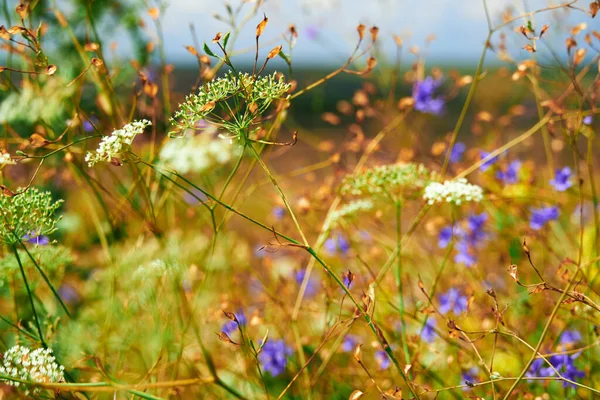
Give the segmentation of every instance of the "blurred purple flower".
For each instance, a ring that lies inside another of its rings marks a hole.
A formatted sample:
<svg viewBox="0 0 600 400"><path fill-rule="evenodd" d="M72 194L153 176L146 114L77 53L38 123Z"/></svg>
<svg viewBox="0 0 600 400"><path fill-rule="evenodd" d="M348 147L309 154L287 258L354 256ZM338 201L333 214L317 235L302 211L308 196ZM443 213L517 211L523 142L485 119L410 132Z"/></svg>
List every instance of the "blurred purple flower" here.
<svg viewBox="0 0 600 400"><path fill-rule="evenodd" d="M472 369L466 370L461 373L461 380L466 383L467 382L472 383L474 384L478 382L477 377L478 372L478 368L477 367L473 367ZM465 387L467 388L463 388L463 390L470 390L470 387Z"/></svg>
<svg viewBox="0 0 600 400"><path fill-rule="evenodd" d="M487 234L484 229L484 225L488 218L487 214L484 212L480 214L471 214L468 218L468 225L469 231L467 237L469 243L473 246L478 245L483 239L487 238Z"/></svg>
<svg viewBox="0 0 600 400"><path fill-rule="evenodd" d="M456 163L461 161L464 153L466 149L466 145L462 142L456 142L454 145L450 154L450 158L449 159L450 163Z"/></svg>
<svg viewBox="0 0 600 400"><path fill-rule="evenodd" d="M568 330L563 332L560 339L560 343L564 345L567 344L574 344L580 342L582 339L581 333L576 330Z"/></svg>
<svg viewBox="0 0 600 400"><path fill-rule="evenodd" d="M350 249L350 244L346 237L341 234L336 234L326 240L324 244L324 247L327 253L331 255L335 255L339 252L343 255L347 254Z"/></svg>
<svg viewBox="0 0 600 400"><path fill-rule="evenodd" d="M70 304L76 303L80 300L80 296L77 290L71 285L67 283L63 283L58 289L58 293L60 297L65 303Z"/></svg>
<svg viewBox="0 0 600 400"><path fill-rule="evenodd" d="M558 207L552 206L553 207L535 208L531 208L531 212L530 227L535 230L540 230L549 221L558 219L559 213Z"/></svg>
<svg viewBox="0 0 600 400"><path fill-rule="evenodd" d="M587 125L591 125L593 121L593 119L592 115L589 115L585 117L584 116L583 123Z"/></svg>
<svg viewBox="0 0 600 400"><path fill-rule="evenodd" d="M358 343L358 337L349 334L344 337L344 339L342 343L342 351L347 352L351 352L354 350Z"/></svg>
<svg viewBox="0 0 600 400"><path fill-rule="evenodd" d="M285 208L280 206L277 206L273 208L272 213L276 220L280 220L285 216L285 212L286 212Z"/></svg>
<svg viewBox="0 0 600 400"><path fill-rule="evenodd" d="M293 350L286 344L284 340L267 340L258 356L259 360L264 371L269 372L274 377L279 375L284 372L288 361L288 357L293 354Z"/></svg>
<svg viewBox="0 0 600 400"><path fill-rule="evenodd" d="M468 243L466 240L461 240L456 246L458 253L455 255L454 260L456 263L463 264L468 267L472 267L477 261L476 256L472 252Z"/></svg>
<svg viewBox="0 0 600 400"><path fill-rule="evenodd" d="M424 80L415 82L413 86L412 95L414 102L414 109L421 112L439 115L443 112L444 106L444 99L440 97L434 97L435 92L441 85L441 80L436 80L432 77L428 76Z"/></svg>
<svg viewBox="0 0 600 400"><path fill-rule="evenodd" d="M199 190L197 189L192 189L191 192L193 193L185 192L185 193L183 197L185 203L192 206L200 204L200 202L204 202L208 199L206 195Z"/></svg>
<svg viewBox="0 0 600 400"><path fill-rule="evenodd" d="M305 28L304 32L308 40L315 40L318 38L320 30L318 26L314 25L309 25Z"/></svg>
<svg viewBox="0 0 600 400"><path fill-rule="evenodd" d="M387 353L383 350L377 350L375 354L375 359L377 363L380 370L385 370L389 368L391 364L391 362Z"/></svg>
<svg viewBox="0 0 600 400"><path fill-rule="evenodd" d="M439 303L440 301L439 312L444 315L452 310L456 316L467 311L468 301L468 297L461 294L459 290L455 288L450 288L447 292L439 296Z"/></svg>
<svg viewBox="0 0 600 400"><path fill-rule="evenodd" d="M547 358L549 362L554 368L549 366L545 367L546 363L543 359L539 358L534 361L526 374L527 377L550 377L556 375L555 369L564 377L572 381L576 381L579 378L585 377L585 372L579 369L574 365L574 361L579 355L579 353L571 355L565 354L551 356ZM568 382L563 382L563 387L576 387L576 386Z"/></svg>
<svg viewBox="0 0 600 400"><path fill-rule="evenodd" d="M426 322L421 333L421 338L425 341L429 343L431 343L435 340L436 334L435 329L436 325L436 321L432 318L427 318Z"/></svg>
<svg viewBox="0 0 600 400"><path fill-rule="evenodd" d="M522 163L518 160L513 160L508 166L505 171L499 170L497 171L496 176L499 180L503 181L504 184L514 184L518 183L518 173L520 169Z"/></svg>
<svg viewBox="0 0 600 400"><path fill-rule="evenodd" d="M35 235L35 233L32 233L32 235L25 234L22 238L22 240L24 240L31 244L42 246L47 246L50 242L50 241L48 237L44 235Z"/></svg>
<svg viewBox="0 0 600 400"><path fill-rule="evenodd" d="M223 325L221 331L229 335L236 331L238 329L238 325L235 321L231 320L230 320L224 324ZM235 315L240 325L240 326L244 326L247 324L247 320L243 311L244 310L241 310L237 312L236 311Z"/></svg>
<svg viewBox="0 0 600 400"><path fill-rule="evenodd" d="M453 230L451 226L448 226L441 229L438 236L438 247L441 248L446 248L450 243L452 239L453 235ZM454 234L457 234L456 229L454 229Z"/></svg>
<svg viewBox="0 0 600 400"><path fill-rule="evenodd" d="M489 169L493 164L497 162L499 156L495 156L485 162L479 167L481 171L485 171ZM482 160L489 156L490 154L491 153L481 150L480 149L479 153Z"/></svg>
<svg viewBox="0 0 600 400"><path fill-rule="evenodd" d="M564 167L564 168L556 170L555 178L550 180L550 183L557 191L562 192L573 186L573 182L569 179L571 179L572 172L569 167Z"/></svg>
<svg viewBox="0 0 600 400"><path fill-rule="evenodd" d="M95 130L94 126L98 124L99 121L97 117L93 116L90 116L89 119L84 119L82 125L85 132L89 133Z"/></svg>
<svg viewBox="0 0 600 400"><path fill-rule="evenodd" d="M311 277L308 281L305 291L305 297L309 298L310 297L314 296L318 290L318 285L316 280L315 279ZM306 269L299 269L295 274L295 279L298 285L301 285L305 277L306 273Z"/></svg>

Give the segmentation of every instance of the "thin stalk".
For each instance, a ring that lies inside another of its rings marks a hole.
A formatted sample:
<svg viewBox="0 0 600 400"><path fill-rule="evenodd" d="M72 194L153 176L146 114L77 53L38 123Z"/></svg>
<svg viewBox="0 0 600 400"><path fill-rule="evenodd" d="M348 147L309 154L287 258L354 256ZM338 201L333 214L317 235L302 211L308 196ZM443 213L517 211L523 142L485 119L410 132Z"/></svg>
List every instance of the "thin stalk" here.
<svg viewBox="0 0 600 400"><path fill-rule="evenodd" d="M396 216L396 247L397 255L396 259L397 263L396 268L396 278L398 289L398 294L400 314L401 332L402 344L405 357L405 361L407 365L411 363L411 359L408 346L408 342L406 330L405 317L404 315L405 311L404 297L402 279L402 269L403 269L401 252L402 250L402 234L401 230L402 226L401 222L402 206L401 201L399 200L395 202Z"/></svg>
<svg viewBox="0 0 600 400"><path fill-rule="evenodd" d="M12 249L20 269L21 273L26 289L36 325L37 330L39 335L40 341L42 343L43 347L47 348L48 347L44 339L42 330L40 320L37 313L33 299L33 293L30 288L24 269L17 250L16 245L13 244L11 247Z"/></svg>

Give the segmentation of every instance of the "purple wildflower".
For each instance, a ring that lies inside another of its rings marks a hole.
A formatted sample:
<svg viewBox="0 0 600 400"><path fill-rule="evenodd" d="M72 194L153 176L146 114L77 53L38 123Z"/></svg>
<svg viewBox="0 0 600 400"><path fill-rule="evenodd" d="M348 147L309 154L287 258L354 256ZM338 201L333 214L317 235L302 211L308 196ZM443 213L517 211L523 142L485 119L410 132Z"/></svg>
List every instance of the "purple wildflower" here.
<svg viewBox="0 0 600 400"><path fill-rule="evenodd" d="M350 244L347 238L341 234L336 234L325 241L324 245L325 251L331 255L335 255L339 252L343 255L347 254L350 249Z"/></svg>
<svg viewBox="0 0 600 400"><path fill-rule="evenodd" d="M593 117L590 115L589 115L585 117L584 116L583 123L587 125L591 125L593 121Z"/></svg>
<svg viewBox="0 0 600 400"><path fill-rule="evenodd" d="M499 156L495 156L485 162L479 167L481 171L485 171L489 169L493 164L497 162ZM480 150L479 153L482 160L489 156L490 153L482 150Z"/></svg>
<svg viewBox="0 0 600 400"><path fill-rule="evenodd" d="M288 357L293 354L293 350L286 344L284 340L267 340L258 356L263 370L270 373L274 377L279 375L284 372L288 361Z"/></svg>
<svg viewBox="0 0 600 400"><path fill-rule="evenodd" d="M477 261L477 257L473 254L467 241L461 240L456 246L458 253L455 255L454 260L456 263L463 264L468 267L472 267Z"/></svg>
<svg viewBox="0 0 600 400"><path fill-rule="evenodd" d="M518 177L518 173L522 163L518 160L516 160L511 162L508 166L505 171L500 170L496 172L496 177L500 180L505 184L515 184L519 181Z"/></svg>
<svg viewBox="0 0 600 400"><path fill-rule="evenodd" d="M574 344L581 341L582 337L580 333L576 330L568 330L563 332L560 339L560 343L564 345Z"/></svg>
<svg viewBox="0 0 600 400"><path fill-rule="evenodd" d="M50 241L48 237L44 235L35 235L35 232L30 235L27 234L22 237L22 240L24 240L31 244L37 245L40 246L44 246L49 245Z"/></svg>
<svg viewBox="0 0 600 400"><path fill-rule="evenodd" d="M456 316L462 313L467 311L468 301L468 297L461 294L459 290L455 288L450 288L447 292L439 296L439 303L440 301L439 312L442 314L447 314L451 309Z"/></svg>
<svg viewBox="0 0 600 400"><path fill-rule="evenodd" d="M285 216L285 212L286 212L285 208L280 206L277 206L273 208L272 213L276 220L280 220Z"/></svg>
<svg viewBox="0 0 600 400"><path fill-rule="evenodd" d="M455 143L450 154L450 158L449 159L450 163L456 163L461 161L464 153L466 149L466 145L462 142L459 142Z"/></svg>
<svg viewBox="0 0 600 400"><path fill-rule="evenodd" d="M434 97L434 94L441 84L441 80L435 80L433 77L429 76L421 81L416 81L413 86L412 96L414 100L414 109L421 112L439 115L443 112L444 106L444 99L440 97Z"/></svg>
<svg viewBox="0 0 600 400"><path fill-rule="evenodd" d="M80 296L78 292L73 286L68 283L63 283L58 289L58 293L60 297L64 302L68 304L72 304L76 303L80 300Z"/></svg>
<svg viewBox="0 0 600 400"><path fill-rule="evenodd" d="M554 206L553 207L535 208L531 208L531 212L530 227L535 230L540 230L549 221L558 219L559 213L558 207Z"/></svg>
<svg viewBox="0 0 600 400"><path fill-rule="evenodd" d="M556 374L555 370L559 372L564 377L572 381L585 377L585 372L579 369L574 365L574 361L579 355L579 353L571 355L565 354L550 356L548 360L552 367L549 366L545 367L546 363L543 359L539 358L534 361L526 374L527 377L550 377ZM576 386L567 382L563 382L564 387L574 387Z"/></svg>
<svg viewBox="0 0 600 400"><path fill-rule="evenodd" d="M387 353L383 350L378 350L375 354L375 358L377 362L378 366L380 370L385 370L389 368L391 364L391 362Z"/></svg>
<svg viewBox="0 0 600 400"><path fill-rule="evenodd" d="M308 298L314 296L316 293L318 289L317 283L312 277L308 280L304 295ZM301 285L305 277L306 273L306 269L301 269L297 271L295 275L295 279L298 285Z"/></svg>
<svg viewBox="0 0 600 400"><path fill-rule="evenodd" d="M342 343L342 351L347 352L352 352L356 347L358 343L358 337L357 337L353 335L346 335Z"/></svg>
<svg viewBox="0 0 600 400"><path fill-rule="evenodd" d="M309 25L305 28L304 32L306 36L308 39L313 41L317 39L319 35L319 28L315 25Z"/></svg>
<svg viewBox="0 0 600 400"><path fill-rule="evenodd" d="M461 380L467 384L473 383L474 384L478 382L477 377L478 369L477 367L473 367L472 369L466 370L461 373ZM464 390L469 390L468 386L467 388L464 388Z"/></svg>
<svg viewBox="0 0 600 400"><path fill-rule="evenodd" d="M221 331L229 335L236 331L238 329L238 325L235 321L231 320L230 320L224 324L223 325ZM240 326L244 326L247 324L247 320L243 311L241 310L237 312L236 311L235 315L240 325Z"/></svg>
<svg viewBox="0 0 600 400"><path fill-rule="evenodd" d="M550 180L550 184L558 191L561 192L565 191L573 185L573 183L570 179L572 174L570 167L564 167L564 168L556 170L555 178Z"/></svg>
<svg viewBox="0 0 600 400"><path fill-rule="evenodd" d="M82 124L84 131L88 133L92 132L96 129L95 128L94 126L98 124L99 121L97 117L93 116L92 115L89 119L85 119Z"/></svg>
<svg viewBox="0 0 600 400"><path fill-rule="evenodd" d="M184 202L187 204L192 206L200 204L200 202L204 202L208 199L206 195L199 190L197 189L192 189L191 192L193 193L185 192L185 193L183 197Z"/></svg>
<svg viewBox="0 0 600 400"><path fill-rule="evenodd" d="M428 343L432 343L435 339L436 335L435 329L436 325L436 321L432 318L427 318L426 322L422 330L421 334L421 338Z"/></svg>
<svg viewBox="0 0 600 400"><path fill-rule="evenodd" d="M472 246L478 245L481 241L488 237L484 229L484 225L488 218L487 214L484 212L480 214L471 214L468 218L468 226L469 232L467 238L469 242Z"/></svg>

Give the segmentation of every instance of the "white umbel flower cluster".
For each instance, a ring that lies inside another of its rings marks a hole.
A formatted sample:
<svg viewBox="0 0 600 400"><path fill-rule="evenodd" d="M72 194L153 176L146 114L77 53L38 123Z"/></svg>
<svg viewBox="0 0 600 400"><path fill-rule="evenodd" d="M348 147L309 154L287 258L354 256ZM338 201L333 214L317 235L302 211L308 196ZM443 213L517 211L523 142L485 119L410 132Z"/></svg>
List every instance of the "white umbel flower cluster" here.
<svg viewBox="0 0 600 400"><path fill-rule="evenodd" d="M483 198L483 191L481 187L468 183L465 178L461 178L451 181L445 181L443 184L436 182L431 183L425 188L423 198L431 205L444 202L451 203L459 205L463 202L480 202Z"/></svg>
<svg viewBox="0 0 600 400"><path fill-rule="evenodd" d="M159 158L165 165L174 169L180 174L195 173L200 174L209 171L211 171L230 162L232 158L239 154L240 150L238 146L232 146L229 140L225 140L214 135L215 130L208 129L200 133L192 136L184 136L178 139L172 139L165 143L160 152Z"/></svg>
<svg viewBox="0 0 600 400"><path fill-rule="evenodd" d="M103 137L96 151L87 153L85 159L89 167L93 167L94 164L101 161L113 162L115 158L123 154L129 147L137 135L143 133L144 129L152 124L147 120L141 120L139 121L135 121L125 125L123 128L113 131L110 136Z"/></svg>
<svg viewBox="0 0 600 400"><path fill-rule="evenodd" d="M0 363L0 374L12 377L17 379L31 382L46 383L54 383L64 381L64 367L58 364L50 349L41 349L32 350L23 346L15 345L4 353L3 359ZM21 382L7 380L8 384L14 386L20 386Z"/></svg>
<svg viewBox="0 0 600 400"><path fill-rule="evenodd" d="M5 166L8 165L12 165L16 164L15 160L12 159L9 153L4 151L5 150L0 150L0 169Z"/></svg>
<svg viewBox="0 0 600 400"><path fill-rule="evenodd" d="M370 211L374 208L374 204L371 200L367 199L360 199L351 202L343 206L332 214L331 221L338 221L341 219L353 216L362 212L366 212Z"/></svg>

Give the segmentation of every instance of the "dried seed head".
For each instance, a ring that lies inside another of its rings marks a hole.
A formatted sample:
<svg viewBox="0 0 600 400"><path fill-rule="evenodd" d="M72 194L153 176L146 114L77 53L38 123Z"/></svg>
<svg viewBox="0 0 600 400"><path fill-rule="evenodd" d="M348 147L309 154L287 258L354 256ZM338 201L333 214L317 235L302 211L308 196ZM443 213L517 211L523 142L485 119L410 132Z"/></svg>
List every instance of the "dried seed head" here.
<svg viewBox="0 0 600 400"><path fill-rule="evenodd" d="M268 17L267 19L266 14L263 14L264 16L263 20L257 25L256 30L256 38L259 38L262 34L268 22Z"/></svg>
<svg viewBox="0 0 600 400"><path fill-rule="evenodd" d="M356 29L357 29L358 35L359 35L359 39L362 40L364 37L364 33L366 28L364 24L359 24Z"/></svg>

